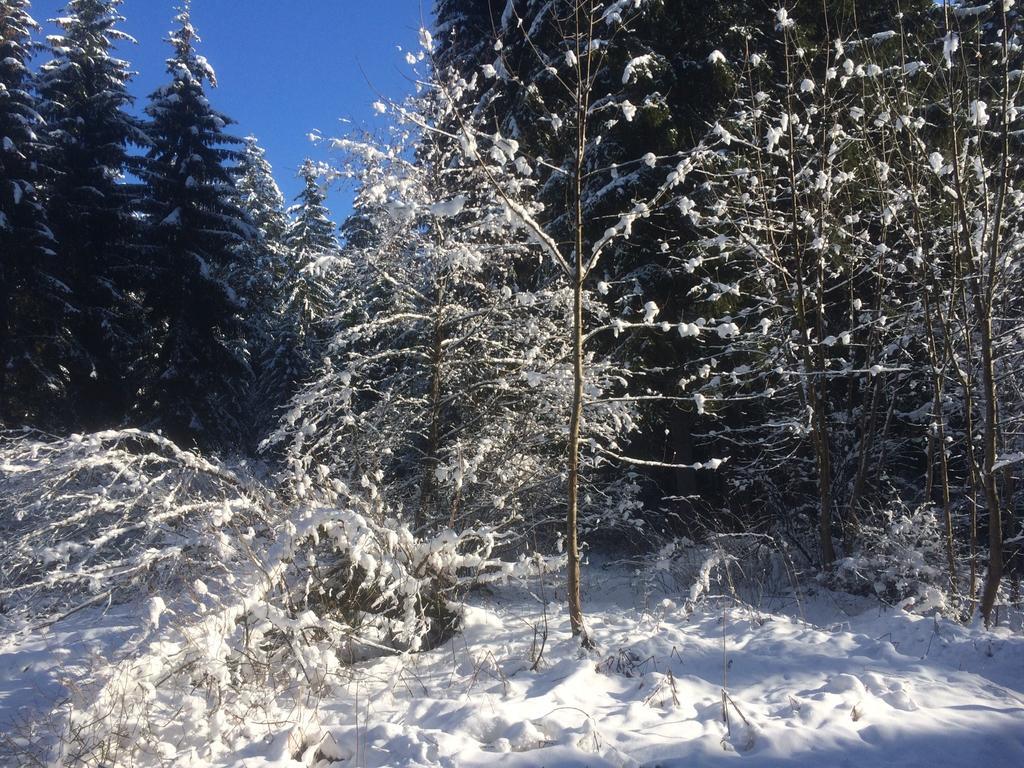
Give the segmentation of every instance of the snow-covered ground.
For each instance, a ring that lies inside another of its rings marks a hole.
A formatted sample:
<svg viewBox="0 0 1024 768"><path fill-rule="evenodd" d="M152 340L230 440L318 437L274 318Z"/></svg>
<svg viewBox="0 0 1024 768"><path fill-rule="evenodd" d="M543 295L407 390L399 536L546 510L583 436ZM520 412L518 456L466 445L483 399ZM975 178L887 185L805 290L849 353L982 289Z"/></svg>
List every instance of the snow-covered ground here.
<svg viewBox="0 0 1024 768"><path fill-rule="evenodd" d="M1018 768L1024 765L1024 634L1004 627L991 631L881 608L877 602L826 592L759 599L757 606L711 598L691 612L671 589L651 587L651 577L622 566L594 566L584 571L588 623L599 648L584 654L570 636L555 574L528 586L489 587L468 597L463 631L429 653L373 660L342 669L322 698L273 723L260 716L214 751L188 727L166 729L171 736L151 764L263 768L291 766L502 766L532 768L543 766L707 766L739 761L748 766L969 766ZM91 671L114 653L127 654L155 639L149 608L124 606L105 613L91 608L37 633L0 640L0 731L17 740L32 732L32 714L88 688ZM6 749L0 765L29 764Z"/></svg>

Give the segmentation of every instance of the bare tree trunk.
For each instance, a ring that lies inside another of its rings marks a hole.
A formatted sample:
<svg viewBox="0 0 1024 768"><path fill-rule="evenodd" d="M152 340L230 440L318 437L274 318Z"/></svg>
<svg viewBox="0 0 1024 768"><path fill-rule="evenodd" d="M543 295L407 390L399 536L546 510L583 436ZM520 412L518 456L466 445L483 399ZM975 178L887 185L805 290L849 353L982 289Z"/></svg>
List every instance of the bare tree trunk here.
<svg viewBox="0 0 1024 768"><path fill-rule="evenodd" d="M440 432L440 413L443 341L443 336L440 318L435 317L433 340L431 352L431 377L430 408L428 432L427 459L421 487L420 501L414 521L416 530L422 530L428 522L428 516L436 494L436 472L439 464Z"/></svg>
<svg viewBox="0 0 1024 768"><path fill-rule="evenodd" d="M993 348L992 318L995 301L1002 223L1009 179L1010 128L1007 116L1010 104L1010 72L1009 45L1006 35L1002 35L1002 85L1000 118L1001 150L999 180L987 243L977 247L973 246L972 227L965 203L964 184L958 162L953 163L953 177L958 223L963 245L967 250L966 267L974 288L973 303L981 337L981 384L985 410L982 437L982 456L980 468L974 458L971 421L972 403L970 389L965 379L965 393L967 397L967 446L973 469L976 492L979 484L988 510L989 559L980 606L986 625L990 625L1002 575L1002 515L995 473L996 454L998 447L998 392L995 380L995 362ZM951 84L947 92L949 115L956 115L956 105ZM943 1L946 33L951 31L950 4ZM972 560L976 550L977 522L972 518ZM959 141L954 121L952 135L953 146L958 153ZM963 298L965 325L969 314L967 295ZM975 566L972 561L971 591L974 596ZM972 358L970 334L966 334L968 349L968 359ZM1007 29L1007 9L1004 5L1002 21ZM987 257L987 265L979 266L983 257ZM962 294L967 286L961 285Z"/></svg>
<svg viewBox="0 0 1024 768"><path fill-rule="evenodd" d="M1001 38L1002 71L1001 140L1000 176L994 214L985 289L981 300L984 301L981 327L983 369L982 373L985 401L984 460L984 478L986 502L989 513L989 563L980 608L987 626L993 624L993 613L1004 568L1002 515L996 471L999 433L998 395L994 355L993 318L996 301L997 283L1000 277L999 258L1002 252L1001 246L1003 219L1009 183L1009 112L1010 106L1009 47L1006 31L1008 27L1007 11L1009 7L1005 3L1002 10L1003 34Z"/></svg>
<svg viewBox="0 0 1024 768"><path fill-rule="evenodd" d="M576 6L576 52L579 65L576 96L577 120L577 139L573 193L575 250L573 280L573 389L568 450L569 454L568 493L566 528L568 570L567 587L570 624L573 636L580 638L582 646L588 648L593 646L584 624L580 589L580 559L578 543L579 483L579 456L585 375L583 350L584 336L583 318L584 248L583 176L586 147L590 54L586 54L587 70L584 74L581 45L582 23L582 7ZM592 24L594 15L590 12L586 21Z"/></svg>
<svg viewBox="0 0 1024 768"><path fill-rule="evenodd" d="M971 508L969 544L970 552L970 570L968 586L969 615L973 613L977 597L978 557L978 512L979 498L983 493L982 469L977 458L973 438L975 405L973 377L969 371L964 371L955 354L949 326L956 316L956 306L959 302L967 360L975 358L971 339L969 302L966 293L966 278L963 264L965 260L961 248L959 232L953 227L952 236L954 264L954 289L951 293L948 315L943 322L945 330L943 335L946 359L950 364L962 391L964 400L963 414L964 418L965 448L971 492L970 499ZM960 190L959 176L955 182ZM936 309L941 312L939 304Z"/></svg>
<svg viewBox="0 0 1024 768"><path fill-rule="evenodd" d="M584 372L583 360L582 295L582 257L577 254L574 294L573 395L572 399L569 442L568 505L566 528L568 559L568 596L570 623L573 635L580 637L584 646L591 645L584 625L580 591L580 559L578 545L579 455L580 431L582 417Z"/></svg>
<svg viewBox="0 0 1024 768"><path fill-rule="evenodd" d="M985 412L983 474L985 496L989 514L989 560L980 609L986 624L991 625L993 612L1003 571L1003 552L1002 519L995 466L997 459L997 407L994 360L993 356L992 319L989 315L982 321L982 355L983 361L982 382L985 392Z"/></svg>
<svg viewBox="0 0 1024 768"><path fill-rule="evenodd" d="M946 442L945 421L942 399L942 383L929 296L926 289L924 297L925 322L932 382L934 430L930 430L928 448L928 477L926 493L927 500L931 503L933 491L936 454L938 458L941 489L945 543L950 591L955 599L958 589L951 506L951 500Z"/></svg>
<svg viewBox="0 0 1024 768"><path fill-rule="evenodd" d="M793 196L790 233L795 260L796 288L796 313L803 351L803 361L807 382L807 398L811 413L812 442L815 450L819 497L819 533L821 564L828 567L835 559L832 525L831 463L827 416L824 410L823 395L824 369L820 362L823 313L822 279L820 262L818 269L818 289L816 293L817 316L816 321L818 352L812 352L810 335L811 327L808 316L804 275L804 249L801 239L799 202L797 198L796 138L792 120L788 126L789 155L788 159L790 184ZM795 85L793 76L789 33L784 33L785 59L787 90L787 111L794 115L793 96Z"/></svg>

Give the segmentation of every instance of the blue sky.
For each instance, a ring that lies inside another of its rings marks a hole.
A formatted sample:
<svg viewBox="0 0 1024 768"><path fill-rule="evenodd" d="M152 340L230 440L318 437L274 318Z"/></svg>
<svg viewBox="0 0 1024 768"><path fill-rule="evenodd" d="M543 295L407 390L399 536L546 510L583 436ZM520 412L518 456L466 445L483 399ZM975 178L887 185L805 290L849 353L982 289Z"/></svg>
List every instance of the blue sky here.
<svg viewBox="0 0 1024 768"><path fill-rule="evenodd" d="M325 136L335 136L352 127L338 122L344 117L357 126L373 126L375 122L371 105L380 93L395 99L410 91L409 69L399 48L417 50L417 31L423 18L429 24L431 0L329 0L193 0L193 22L203 42L199 47L218 73L219 87L209 95L215 107L239 122L231 128L236 135L256 134L265 148L287 199L297 193L296 170L307 155L327 160L325 151L312 146L306 136L315 129ZM138 45L125 47L118 54L131 62L138 75L130 88L142 107L146 96L166 80L165 63L170 47L164 42L175 14L176 0L125 0L120 10L126 21L121 28L137 39ZM45 21L60 14L64 0L33 0L32 13L48 33L54 31ZM350 206L346 189L333 192L331 205L339 219Z"/></svg>

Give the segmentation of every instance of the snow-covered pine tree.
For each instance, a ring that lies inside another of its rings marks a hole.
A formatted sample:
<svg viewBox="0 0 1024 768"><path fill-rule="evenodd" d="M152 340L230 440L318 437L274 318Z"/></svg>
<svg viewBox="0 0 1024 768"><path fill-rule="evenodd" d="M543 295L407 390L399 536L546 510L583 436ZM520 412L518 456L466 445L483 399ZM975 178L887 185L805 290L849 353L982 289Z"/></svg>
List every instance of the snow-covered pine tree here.
<svg viewBox="0 0 1024 768"><path fill-rule="evenodd" d="M136 406L143 419L162 429L175 440L211 446L245 432L242 421L243 394L251 376L240 313L244 305L229 282L241 246L255 235L253 226L237 203L234 165L241 155L234 147L242 142L223 131L230 120L212 108L204 86L216 86L215 72L195 48L198 39L191 22L189 3L185 3L175 20L178 26L169 36L174 55L167 62L171 82L154 93L146 109L151 146L140 171L148 195L144 204L150 220L150 279L146 294L153 325L153 351Z"/></svg>
<svg viewBox="0 0 1024 768"><path fill-rule="evenodd" d="M327 336L324 324L333 309L334 281L338 264L339 248L337 228L326 205L326 193L321 181L324 169L308 158L299 169L303 187L288 211L290 221L284 234L284 241L288 262L283 281L285 294L280 308L281 326L273 363L279 377L290 386L305 380L320 362Z"/></svg>
<svg viewBox="0 0 1024 768"><path fill-rule="evenodd" d="M60 280L53 239L39 195L42 148L39 141L43 123L33 89L34 83L28 64L34 44L30 35L39 28L30 15L27 0L1 0L0 5L0 201L0 385L0 427L14 427L29 423L51 426L60 409L57 405L66 385L66 362L70 343L67 330L66 291Z"/></svg>
<svg viewBox="0 0 1024 768"><path fill-rule="evenodd" d="M61 32L48 38L54 57L42 67L39 85L46 124L47 166L50 172L46 187L50 224L56 238L62 274L75 310L68 318L76 350L67 363L71 377L69 399L78 426L95 429L124 421L135 382L134 370L144 351L139 346L144 337L139 292L142 284L139 248L137 185L126 183L125 176L134 166L128 148L148 143L140 123L129 111L133 100L127 89L132 76L128 63L114 56L115 46L135 41L117 27L125 19L117 12L122 0L70 0L56 22Z"/></svg>
<svg viewBox="0 0 1024 768"><path fill-rule="evenodd" d="M279 410L295 391L295 381L280 364L283 340L292 334L292 325L282 309L287 297L290 259L285 237L289 222L285 209L283 196L276 182L265 152L254 135L245 139L245 149L239 160L236 187L238 205L248 216L255 228L255 237L238 246L237 260L232 266L232 284L238 286L245 303L244 317L254 376L249 395L249 409L252 414L251 425L257 442L265 436L279 416Z"/></svg>
<svg viewBox="0 0 1024 768"><path fill-rule="evenodd" d="M251 135L245 138L245 148L239 159L237 174L236 189L240 205L248 213L262 240L277 247L283 240L289 223L284 205L284 197L275 179L272 167L266 157L266 152L260 145L257 137Z"/></svg>

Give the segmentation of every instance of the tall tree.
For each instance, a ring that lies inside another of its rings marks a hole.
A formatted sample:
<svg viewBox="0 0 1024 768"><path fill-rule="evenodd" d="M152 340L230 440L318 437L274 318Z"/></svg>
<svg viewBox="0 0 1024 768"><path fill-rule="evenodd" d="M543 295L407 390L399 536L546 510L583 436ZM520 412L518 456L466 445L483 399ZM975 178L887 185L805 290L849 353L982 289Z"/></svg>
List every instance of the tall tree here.
<svg viewBox="0 0 1024 768"><path fill-rule="evenodd" d="M284 278L286 292L282 312L288 335L282 342L285 347L279 364L285 365L290 381L300 381L308 376L321 357L326 336L323 324L332 309L332 282L337 270L339 246L336 234L337 226L331 219L326 203L326 193L320 181L321 171L312 160L306 159L298 173L304 185L288 212L291 220L283 238L288 253L289 265Z"/></svg>
<svg viewBox="0 0 1024 768"><path fill-rule="evenodd" d="M282 195L265 152L253 135L245 138L245 149L239 161L236 186L238 206L247 214L255 229L253 238L237 246L237 256L231 280L245 300L245 333L251 356L254 376L248 399L250 412L254 414L252 426L256 440L263 438L278 415L278 410L294 392L294 380L280 363L284 351L284 339L291 337L292 323L283 310L288 293L289 251L284 241L289 222Z"/></svg>
<svg viewBox="0 0 1024 768"><path fill-rule="evenodd" d="M244 390L250 375L240 313L243 304L228 282L242 244L254 237L254 228L237 203L234 165L241 157L235 146L243 142L223 132L230 119L211 108L205 85L216 86L215 72L194 47L198 41L187 2L176 17L177 29L169 36L174 55L166 62L172 82L154 92L146 109L151 146L140 174L147 187L146 209L151 223L151 279L147 291L147 304L152 314L155 352L137 404L140 413L175 439L215 446L242 432L241 411Z"/></svg>
<svg viewBox="0 0 1024 768"><path fill-rule="evenodd" d="M251 135L245 138L245 148L238 161L236 188L238 205L249 215L259 241L277 250L283 242L289 223L284 205L284 197L275 179L272 166L267 159L265 150L259 144L257 137Z"/></svg>
<svg viewBox="0 0 1024 768"><path fill-rule="evenodd" d="M63 277L76 309L70 320L76 349L67 364L71 374L70 394L78 424L87 428L101 428L123 420L128 408L133 378L130 372L141 355L141 310L137 298L141 284L137 246L137 186L125 183L125 174L133 168L128 147L148 143L139 121L128 112L133 100L126 89L132 76L128 63L113 56L114 46L135 41L116 27L125 19L117 12L122 0L71 0L56 21L62 32L49 38L54 58L42 67L40 86L47 125L48 167L52 172L47 183L49 219L56 238Z"/></svg>
<svg viewBox="0 0 1024 768"><path fill-rule="evenodd" d="M472 121L472 105L452 96L459 86L446 82L394 109L396 119L390 143L340 138L333 143L348 152L340 173L358 183L354 214L347 222L328 352L313 379L297 395L274 441L286 441L285 454L297 494L326 494L331 503L359 486L393 515L419 533L448 528L459 530L518 519L517 533L528 541L532 534L550 537L562 528L559 505L551 503L564 486L568 420L572 398L571 337L564 331L572 316L572 291L546 276L551 270L530 234L507 210L503 194L525 211L537 209L529 164L515 161L514 150L490 153L485 166L465 161L458 138L441 129L458 112L462 120ZM581 463L589 469L602 460L598 449L611 446L634 426L634 404L613 397L621 388L621 370L603 360L590 366L587 443ZM583 489L595 497L588 522L611 528L629 515L628 488L607 483L607 478L584 477ZM588 311L602 310L587 296Z"/></svg>
<svg viewBox="0 0 1024 768"><path fill-rule="evenodd" d="M61 365L68 355L69 337L65 326L67 293L57 276L57 263L53 240L39 196L41 147L39 137L43 122L33 90L33 77L27 65L34 45L30 34L39 28L29 14L27 0L3 0L0 4L0 200L0 425L10 427L29 422L48 424L55 414L55 403L66 385L66 371Z"/></svg>
<svg viewBox="0 0 1024 768"><path fill-rule="evenodd" d="M568 367L567 443L565 453L565 536L568 558L568 598L571 629L585 646L592 643L585 629L580 588L579 522L591 502L581 489L595 466L586 457L595 452L603 464L683 469L680 463L625 456L618 439L607 443L595 439L593 412L610 399L631 404L657 399L657 394L629 392L633 371L623 365L620 391L610 398L598 381L599 369L623 345L614 341L628 328L665 333L672 328L635 278L627 298L613 309L592 300L611 291L605 273L616 249L636 235L670 190L686 178L688 166L659 155L660 147L652 140L633 157L624 156L618 138L645 131L648 119L664 111L664 98L649 79L637 85L630 74L646 65L629 57L616 64L623 38L643 11L630 3L601 4L593 0L564 3L526 3L523 16L511 2L496 28L500 38L488 46L498 57L475 72L436 84L443 92L475 94L477 123L459 118L451 131L459 136L465 161L479 167L513 219L540 245L552 268L542 277L544 288L565 290L571 307L560 329ZM489 167L495 162L512 164L523 174L542 178L528 208L517 200L524 186L499 177ZM495 101L509 98L518 108L495 117ZM714 459L684 468L716 469L723 461ZM431 36L422 34L424 48L433 52Z"/></svg>

